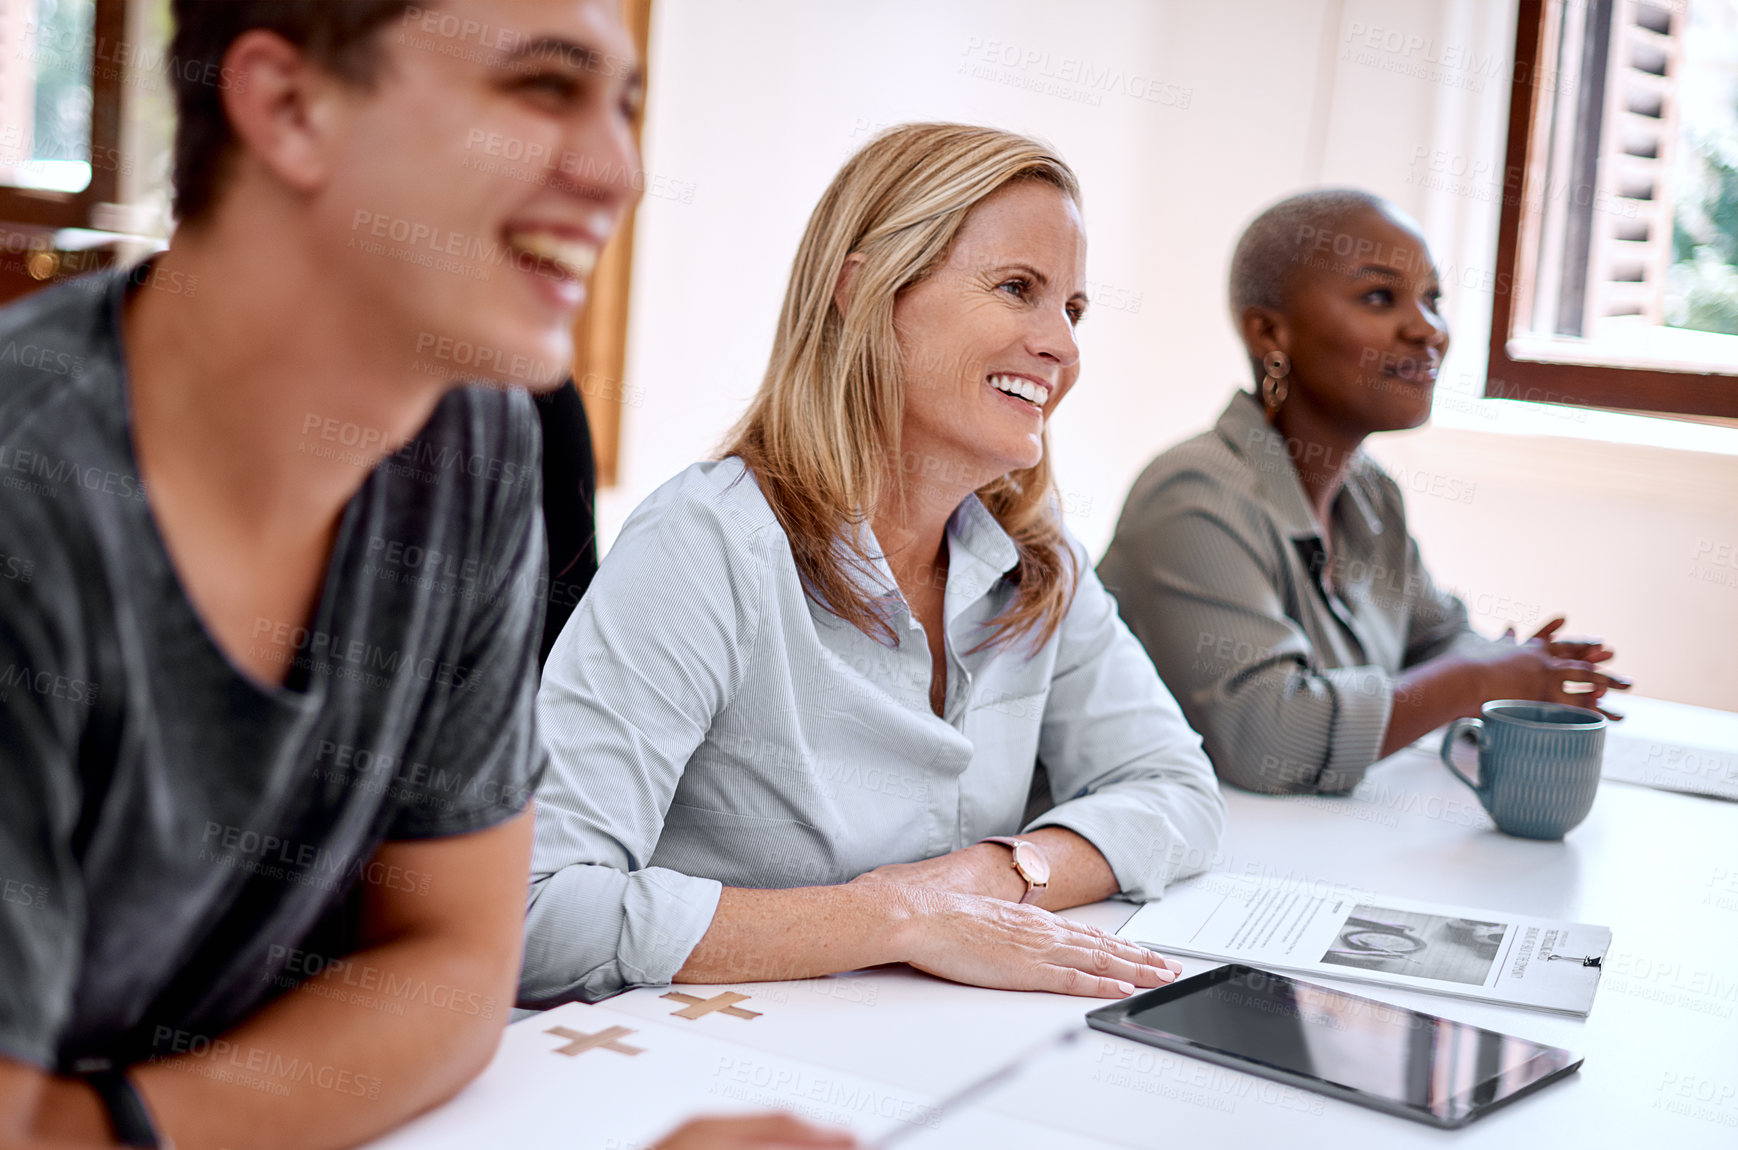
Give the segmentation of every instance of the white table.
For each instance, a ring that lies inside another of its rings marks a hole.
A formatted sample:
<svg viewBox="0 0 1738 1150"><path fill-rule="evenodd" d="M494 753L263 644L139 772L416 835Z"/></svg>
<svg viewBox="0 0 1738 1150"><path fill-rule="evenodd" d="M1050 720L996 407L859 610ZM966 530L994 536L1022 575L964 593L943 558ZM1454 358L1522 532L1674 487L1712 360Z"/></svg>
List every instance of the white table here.
<svg viewBox="0 0 1738 1150"><path fill-rule="evenodd" d="M900 1148L1067 1148L1101 1146L1438 1145L1600 1147L1636 1143L1688 1148L1738 1146L1738 804L1611 781L1603 786L1588 820L1559 844L1518 840L1497 833L1471 793L1436 763L1434 750L1408 748L1377 767L1352 795L1339 798L1268 797L1229 791L1230 828L1215 870L1356 885L1402 896L1609 925L1615 935L1592 1014L1585 1020L1346 983L1346 989L1580 1051L1587 1059L1580 1073L1456 1132L1443 1132L1082 1028L1088 1000L963 988L898 967L801 982L676 988L703 1001L727 990L749 996L731 1011L690 1008L648 988L561 1016L637 1026L635 1041L676 1050L698 1068L704 1044L718 1066L749 1056L812 1069L792 1072L813 1091L819 1073L868 1086L824 1087L840 1120L871 1139L910 1121L856 1109L839 1098L901 1098L907 1114L1013 1062L1018 1069L967 1105L927 1120ZM717 1075L668 1073L657 1085L657 1115L639 1114L634 1142L609 1134L597 1108L644 1106L618 1080L625 1066L556 1057L547 1015L511 1027L500 1058L459 1099L381 1144L396 1150L425 1150L488 1135L491 1115L521 1106L533 1089L550 1105L552 1074L574 1098L562 1122L527 1118L514 1124L514 1146L630 1147L692 1114L742 1108L718 1103ZM1738 753L1718 729L1730 716L1695 714L1638 698L1625 703L1635 720ZM1112 930L1132 912L1127 904L1101 902L1072 915ZM1047 1040L1071 1031L1074 1041L1045 1048ZM1212 965L1184 960L1186 974Z"/></svg>

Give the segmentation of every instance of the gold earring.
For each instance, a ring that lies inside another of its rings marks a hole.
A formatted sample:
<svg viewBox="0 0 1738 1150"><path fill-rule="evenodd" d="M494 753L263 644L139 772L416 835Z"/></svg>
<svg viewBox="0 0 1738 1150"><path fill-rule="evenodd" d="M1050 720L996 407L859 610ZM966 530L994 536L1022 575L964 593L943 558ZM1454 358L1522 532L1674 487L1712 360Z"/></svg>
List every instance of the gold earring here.
<svg viewBox="0 0 1738 1150"><path fill-rule="evenodd" d="M1263 360L1265 375L1260 388L1264 406L1270 414L1276 412L1284 403L1289 393L1289 382L1287 378L1291 365L1285 353L1276 349L1268 353Z"/></svg>

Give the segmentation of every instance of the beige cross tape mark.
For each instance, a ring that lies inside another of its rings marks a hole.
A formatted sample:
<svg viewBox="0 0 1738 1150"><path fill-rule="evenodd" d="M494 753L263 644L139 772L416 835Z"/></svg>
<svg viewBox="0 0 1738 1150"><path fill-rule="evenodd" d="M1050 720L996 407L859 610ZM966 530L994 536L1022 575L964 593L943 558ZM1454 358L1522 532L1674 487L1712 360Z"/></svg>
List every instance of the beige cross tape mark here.
<svg viewBox="0 0 1738 1150"><path fill-rule="evenodd" d="M631 1029L619 1026L611 1026L596 1034L588 1035L558 1025L544 1032L571 1041L552 1052L575 1058L588 1050L601 1049L631 1056L643 1053L643 1048L631 1046L617 1041L636 1032Z"/></svg>
<svg viewBox="0 0 1738 1150"><path fill-rule="evenodd" d="M740 1008L734 1004L750 1000L750 996L734 992L724 992L709 999L704 1000L679 992L669 992L660 997L686 1004L683 1009L672 1012L672 1016L696 1020L708 1014L716 1012L744 1019L760 1018L761 1013Z"/></svg>

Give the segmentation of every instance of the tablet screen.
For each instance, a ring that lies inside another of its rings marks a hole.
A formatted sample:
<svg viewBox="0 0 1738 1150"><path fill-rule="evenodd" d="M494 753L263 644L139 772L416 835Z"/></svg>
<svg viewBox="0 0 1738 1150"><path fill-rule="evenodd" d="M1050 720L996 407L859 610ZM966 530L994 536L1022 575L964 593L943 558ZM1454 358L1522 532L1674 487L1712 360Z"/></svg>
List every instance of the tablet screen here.
<svg viewBox="0 0 1738 1150"><path fill-rule="evenodd" d="M1152 999L1151 1006L1129 1000L1126 1024L1180 1038L1190 1045L1334 1084L1451 1121L1503 1099L1571 1065L1572 1055L1556 1048L1247 967L1230 966L1140 997Z"/></svg>

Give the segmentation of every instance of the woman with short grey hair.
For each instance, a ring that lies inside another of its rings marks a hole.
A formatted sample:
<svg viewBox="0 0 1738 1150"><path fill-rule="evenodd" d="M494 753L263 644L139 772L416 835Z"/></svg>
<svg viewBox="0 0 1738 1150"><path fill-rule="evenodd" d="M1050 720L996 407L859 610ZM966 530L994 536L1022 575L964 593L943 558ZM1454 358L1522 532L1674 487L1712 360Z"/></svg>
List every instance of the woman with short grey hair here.
<svg viewBox="0 0 1738 1150"><path fill-rule="evenodd" d="M1256 389L1234 395L1214 429L1158 455L1134 485L1098 573L1204 743L1222 781L1269 793L1343 792L1355 786L1374 762L1492 698L1525 698L1597 706L1605 690L1630 683L1598 667L1614 655L1600 640L1557 638L1563 619L1551 619L1527 642L1485 640L1470 628L1464 603L1434 582L1407 527L1401 488L1360 449L1366 436L1423 424L1449 337L1435 265L1416 223L1389 202L1364 191L1326 189L1294 195L1268 208L1249 225L1235 249L1230 276L1230 309L1249 356Z"/></svg>

